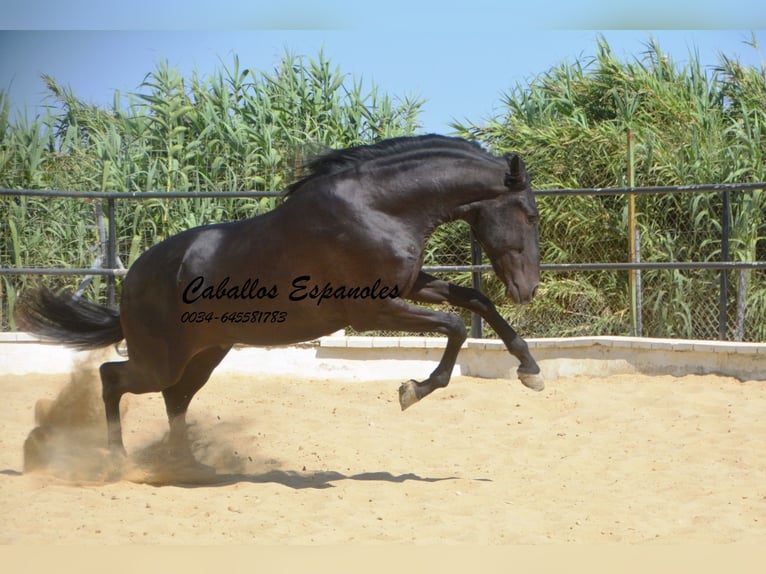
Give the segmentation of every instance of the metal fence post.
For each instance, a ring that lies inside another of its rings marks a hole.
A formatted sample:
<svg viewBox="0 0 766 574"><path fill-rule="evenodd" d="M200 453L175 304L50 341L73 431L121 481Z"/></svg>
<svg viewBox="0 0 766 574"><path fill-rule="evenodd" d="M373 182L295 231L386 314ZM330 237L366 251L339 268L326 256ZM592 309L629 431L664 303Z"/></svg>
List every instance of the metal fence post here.
<svg viewBox="0 0 766 574"><path fill-rule="evenodd" d="M628 271L631 306L631 336L642 337L641 300L641 278L639 269L632 269ZM636 223L635 193L628 193L628 229L629 263L638 263L640 259L640 252L639 234ZM632 189L635 185L634 148L634 132L628 128L627 137L627 157L628 187Z"/></svg>
<svg viewBox="0 0 766 574"><path fill-rule="evenodd" d="M117 243L116 233L115 212L115 202L114 197L109 196L107 200L108 229L107 246L107 265L112 272L107 278L107 299L108 305L114 307L116 304L116 281L114 272L117 268L116 243Z"/></svg>
<svg viewBox="0 0 766 574"><path fill-rule="evenodd" d="M482 262L482 249L475 237L473 231L470 232L471 260L471 266L479 266ZM471 338L483 338L483 333L482 319L478 314L471 312ZM482 291L482 283L481 272L477 270L473 270L471 274L472 276L472 285L474 289Z"/></svg>
<svg viewBox="0 0 766 574"><path fill-rule="evenodd" d="M730 250L729 246L730 226L730 193L728 190L723 192L722 215L721 227L722 231L721 244L721 262L730 262ZM728 288L728 275L726 269L721 269L720 274L719 317L719 336L720 340L727 340L727 332L728 314L727 310Z"/></svg>

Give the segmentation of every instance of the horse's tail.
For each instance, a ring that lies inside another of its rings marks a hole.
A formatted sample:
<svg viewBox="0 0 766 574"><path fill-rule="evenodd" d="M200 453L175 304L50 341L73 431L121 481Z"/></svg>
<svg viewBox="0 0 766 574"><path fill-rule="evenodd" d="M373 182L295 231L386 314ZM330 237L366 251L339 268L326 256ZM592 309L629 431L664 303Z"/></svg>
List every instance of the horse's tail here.
<svg viewBox="0 0 766 574"><path fill-rule="evenodd" d="M92 303L67 292L55 294L45 288L34 291L24 296L15 315L16 320L21 329L36 334L42 338L54 341L81 350L101 348L118 342L124 339L118 310Z"/></svg>

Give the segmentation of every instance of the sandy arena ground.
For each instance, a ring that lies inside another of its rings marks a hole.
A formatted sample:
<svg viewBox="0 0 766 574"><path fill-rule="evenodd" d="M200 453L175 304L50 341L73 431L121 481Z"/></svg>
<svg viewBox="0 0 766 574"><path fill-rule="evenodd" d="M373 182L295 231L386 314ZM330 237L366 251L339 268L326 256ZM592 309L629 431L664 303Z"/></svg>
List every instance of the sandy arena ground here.
<svg viewBox="0 0 766 574"><path fill-rule="evenodd" d="M104 424L95 368L90 365L69 376L5 376L0 382L0 544L196 544L473 543L497 545L558 542L683 543L766 543L766 382L741 382L720 376L575 378L550 381L542 394L527 390L516 381L456 377L448 387L402 413L397 398L398 381L348 383L216 375L192 402L189 416L196 457L216 473L172 459L162 442L167 427L161 395L129 396L123 405L123 423L129 460L119 465L103 449ZM44 471L24 473L26 439L27 464L47 464ZM35 417L47 426L35 431Z"/></svg>

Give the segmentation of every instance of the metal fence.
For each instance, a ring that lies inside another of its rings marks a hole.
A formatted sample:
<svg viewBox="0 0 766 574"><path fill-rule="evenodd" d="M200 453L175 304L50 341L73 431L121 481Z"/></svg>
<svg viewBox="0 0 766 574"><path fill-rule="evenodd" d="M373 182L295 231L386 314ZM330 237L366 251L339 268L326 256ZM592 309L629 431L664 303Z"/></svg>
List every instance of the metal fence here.
<svg viewBox="0 0 766 574"><path fill-rule="evenodd" d="M719 198L717 220L718 235L694 238L705 254L704 260L643 260L639 231L631 240L624 232L603 240L604 252L593 248L565 262L546 262L546 222L541 223L543 254L541 294L531 306L505 312L526 336L605 334L660 336L712 339L765 340L756 310L766 308L766 293L756 287L766 285L766 222L758 223L752 260L733 260L730 247L731 195L766 189L765 183L551 190L535 191L539 201L558 202L563 198L586 197L600 201L621 196L712 194ZM280 192L81 192L38 190L0 190L0 293L2 301L0 321L3 331L12 327L11 314L17 293L32 276L42 276L54 286L69 285L114 305L118 294L118 278L125 275L134 258L153 244L187 227L249 216L272 208L279 200ZM427 246L426 271L493 291L491 267L466 225L460 222L443 227ZM473 337L492 336L480 319L465 314ZM675 297L667 297L667 307L648 296L675 289ZM607 261L606 253L622 253L623 260ZM33 250L46 246L52 249L36 257ZM580 239L575 234L564 241L575 246ZM680 227L669 235L690 232Z"/></svg>

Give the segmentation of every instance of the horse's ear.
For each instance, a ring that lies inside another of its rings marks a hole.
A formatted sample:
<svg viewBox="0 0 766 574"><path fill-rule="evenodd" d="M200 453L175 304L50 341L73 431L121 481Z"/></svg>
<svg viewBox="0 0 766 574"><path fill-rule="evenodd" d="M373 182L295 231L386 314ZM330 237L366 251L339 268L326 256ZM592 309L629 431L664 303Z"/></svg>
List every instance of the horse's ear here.
<svg viewBox="0 0 766 574"><path fill-rule="evenodd" d="M526 168L524 163L520 156L516 154L509 154L505 157L509 167L509 171L505 177L505 185L512 190L519 190L523 189L527 186L528 178Z"/></svg>

